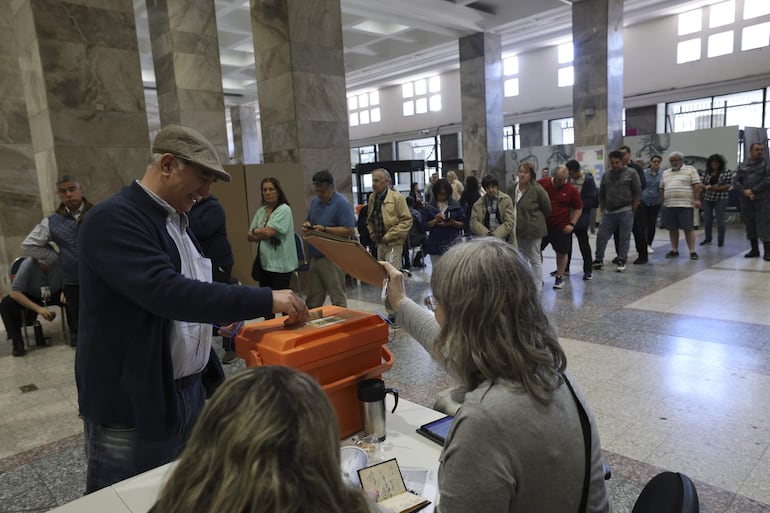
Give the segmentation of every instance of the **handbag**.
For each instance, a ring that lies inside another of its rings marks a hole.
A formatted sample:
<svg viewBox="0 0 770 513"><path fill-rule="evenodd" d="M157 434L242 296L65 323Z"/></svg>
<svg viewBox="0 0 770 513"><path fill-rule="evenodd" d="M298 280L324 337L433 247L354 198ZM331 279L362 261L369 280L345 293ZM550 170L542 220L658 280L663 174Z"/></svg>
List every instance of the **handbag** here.
<svg viewBox="0 0 770 513"><path fill-rule="evenodd" d="M261 264L259 251L260 243L257 243L257 253L254 261L252 265L251 276L255 282L261 282L262 268Z"/></svg>

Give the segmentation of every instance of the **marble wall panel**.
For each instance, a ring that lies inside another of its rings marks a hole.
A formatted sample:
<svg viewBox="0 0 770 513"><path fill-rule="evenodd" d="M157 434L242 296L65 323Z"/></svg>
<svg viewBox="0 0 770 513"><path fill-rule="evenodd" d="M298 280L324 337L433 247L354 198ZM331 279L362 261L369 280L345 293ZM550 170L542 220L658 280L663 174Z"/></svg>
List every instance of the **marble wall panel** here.
<svg viewBox="0 0 770 513"><path fill-rule="evenodd" d="M41 39L39 47L48 96L48 107L54 110L69 109L135 112L145 112L145 103L143 91L138 85L142 83L140 63L136 52L102 47L89 47L82 44L65 43Z"/></svg>
<svg viewBox="0 0 770 513"><path fill-rule="evenodd" d="M28 113L30 116L38 114L47 110L47 93L42 71L42 67L39 52L36 46L32 47L23 47L18 46L18 62L20 75L25 94L25 101Z"/></svg>
<svg viewBox="0 0 770 513"><path fill-rule="evenodd" d="M179 112L179 121L181 125L195 128L210 141L215 148L222 162L226 163L229 158L227 135L225 128L226 122L224 108L220 111L202 111L185 109Z"/></svg>
<svg viewBox="0 0 770 513"><path fill-rule="evenodd" d="M38 151L36 148L34 154L36 176L43 213L46 215L53 212L58 204L58 198L55 192L55 182L60 173L56 159L54 147Z"/></svg>
<svg viewBox="0 0 770 513"><path fill-rule="evenodd" d="M293 43L307 44L338 49L343 47L340 10L340 0L288 0L289 37Z"/></svg>
<svg viewBox="0 0 770 513"><path fill-rule="evenodd" d="M219 48L218 33L215 31L204 33L191 33L177 29L170 32L174 47L174 52L207 55L213 54L218 55Z"/></svg>
<svg viewBox="0 0 770 513"><path fill-rule="evenodd" d="M306 44L301 44L291 43L291 54L294 71L301 72L307 72L319 74L325 74L332 70L344 69L344 53L342 48L330 48Z"/></svg>
<svg viewBox="0 0 770 513"><path fill-rule="evenodd" d="M0 144L31 144L30 132L25 103L23 98L15 97L10 94L0 95ZM0 71L0 76L9 77ZM9 69L6 67L0 67L0 70Z"/></svg>
<svg viewBox="0 0 770 513"><path fill-rule="evenodd" d="M294 75L290 73L283 74L268 78L258 82L258 94L260 109L260 115L263 122L263 130L266 124L270 124L292 122L296 119ZM265 148L269 147L265 141Z"/></svg>
<svg viewBox="0 0 770 513"><path fill-rule="evenodd" d="M265 149L265 153L298 148L297 123L292 120L284 123L274 123L266 124L264 114L261 112L261 121L263 145Z"/></svg>
<svg viewBox="0 0 770 513"><path fill-rule="evenodd" d="M349 148L311 149L302 148L299 152L299 163L303 164L308 170L307 182L310 185L312 174L323 169L328 169L334 177L336 190L346 196L347 200L352 202L352 179L350 155ZM312 192L310 188L307 191Z"/></svg>
<svg viewBox="0 0 770 513"><path fill-rule="evenodd" d="M233 157L236 162L247 163L260 163L262 159L261 154L261 149L262 145L259 127L259 122L256 115L256 108L252 107L235 106L230 108L232 129L234 145L234 153Z"/></svg>
<svg viewBox="0 0 770 513"><path fill-rule="evenodd" d="M265 151L263 154L265 163L295 163L299 162L299 150L295 148L293 149L284 149L272 151Z"/></svg>
<svg viewBox="0 0 770 513"><path fill-rule="evenodd" d="M169 22L174 31L187 32L193 34L214 34L215 40L217 29L214 2L181 0L161 0L157 3L167 3ZM214 47L218 50L218 42Z"/></svg>
<svg viewBox="0 0 770 513"><path fill-rule="evenodd" d="M344 75L326 75L298 72L293 73L295 85L294 89L297 119L317 121L327 121L348 122L347 103Z"/></svg>
<svg viewBox="0 0 770 513"><path fill-rule="evenodd" d="M33 10L36 31L38 39L48 39L73 42L95 46L104 46L129 50L136 50L138 46L135 27L135 20L131 0L124 0L124 4L131 7L131 11L123 10L114 10L78 5L60 0L29 0Z"/></svg>
<svg viewBox="0 0 770 513"><path fill-rule="evenodd" d="M222 77L219 57L219 53L199 54L182 53L177 51L174 54L173 62L175 73L177 88L182 89L208 91L218 91L221 97L222 87Z"/></svg>
<svg viewBox="0 0 770 513"><path fill-rule="evenodd" d="M50 124L56 146L103 146L132 147L139 148L147 146L149 140L146 113L102 112L71 110L63 111L50 111Z"/></svg>
<svg viewBox="0 0 770 513"><path fill-rule="evenodd" d="M287 0L251 0L251 19L253 38L255 49L255 54L285 43L289 40L289 29L288 25L289 19L288 13L289 7Z"/></svg>
<svg viewBox="0 0 770 513"><path fill-rule="evenodd" d="M255 52L255 64L257 80L260 81L288 73L292 70L292 56L290 43L286 42L274 46L268 49L260 49Z"/></svg>
<svg viewBox="0 0 770 513"><path fill-rule="evenodd" d="M70 4L93 8L97 8L111 10L126 13L134 14L133 4L124 0L66 0L67 3Z"/></svg>
<svg viewBox="0 0 770 513"><path fill-rule="evenodd" d="M164 104L160 99L161 95L176 95L176 80L174 64L174 57L173 53L159 54L155 52L155 46L153 43L153 62L156 80L156 88L159 99L159 105L162 110ZM170 96L165 99L170 101Z"/></svg>
<svg viewBox="0 0 770 513"><path fill-rule="evenodd" d="M56 159L62 172L72 173L79 179L85 196L94 203L101 201L120 191L122 187L143 176L147 165L150 152L149 142L143 147L134 148L102 147L59 147L56 151ZM51 190L55 183L51 182Z"/></svg>
<svg viewBox="0 0 770 513"><path fill-rule="evenodd" d="M17 0L11 7L10 12L13 18L10 21L9 25L12 30L15 37L17 53L25 50L31 47L35 43L36 37L36 33L32 7L29 0Z"/></svg>
<svg viewBox="0 0 770 513"><path fill-rule="evenodd" d="M54 147L54 138L50 120L50 111L43 111L34 115L30 115L28 118L31 137L35 151L50 150Z"/></svg>
<svg viewBox="0 0 770 513"><path fill-rule="evenodd" d="M209 91L199 90L179 89L177 97L178 106L181 110L185 110L189 109L214 111L224 113L224 98L220 87L220 91Z"/></svg>
<svg viewBox="0 0 770 513"><path fill-rule="evenodd" d="M299 121L297 123L297 136L300 147L305 148L322 148L337 147L344 141L348 141L348 124L339 122Z"/></svg>

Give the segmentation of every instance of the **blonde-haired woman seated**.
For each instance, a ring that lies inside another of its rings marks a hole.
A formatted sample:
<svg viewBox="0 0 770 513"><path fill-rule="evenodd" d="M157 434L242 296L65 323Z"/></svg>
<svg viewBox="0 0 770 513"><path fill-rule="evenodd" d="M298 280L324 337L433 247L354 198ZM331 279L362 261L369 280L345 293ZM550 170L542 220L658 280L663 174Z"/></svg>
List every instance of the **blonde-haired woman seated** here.
<svg viewBox="0 0 770 513"><path fill-rule="evenodd" d="M326 513L334 511L367 513L373 510L363 491L343 484L340 467L339 434L335 414L325 394L311 377L289 368L275 366L248 369L228 379L216 392L203 411L153 510L157 513Z"/></svg>
<svg viewBox="0 0 770 513"><path fill-rule="evenodd" d="M596 513L609 511L601 451L595 420L573 378L566 372L566 356L540 303L536 285L527 262L516 249L504 241L487 237L451 247L433 269L431 280L433 295L426 302L436 317L406 297L401 273L391 266L385 265L390 277L389 296L400 325L426 348L450 374L461 382L464 397L442 451L438 475L441 513L483 512L488 513L560 513L581 511ZM585 445L579 403L583 408L591 433ZM579 509L585 485L585 509ZM567 378L575 390L575 398L567 383ZM586 465L586 446L591 454Z"/></svg>

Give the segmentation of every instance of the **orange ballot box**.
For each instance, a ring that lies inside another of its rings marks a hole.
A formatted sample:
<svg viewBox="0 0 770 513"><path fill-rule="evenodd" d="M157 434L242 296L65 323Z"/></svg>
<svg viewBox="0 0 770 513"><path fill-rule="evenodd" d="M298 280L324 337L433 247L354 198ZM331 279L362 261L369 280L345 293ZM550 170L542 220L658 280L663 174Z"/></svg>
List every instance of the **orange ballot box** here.
<svg viewBox="0 0 770 513"><path fill-rule="evenodd" d="M237 355L245 360L247 367L266 365L280 365L299 369L315 378L326 393L337 415L341 436L345 438L362 430L363 424L357 393L357 384L362 380L377 377L391 368L394 362L393 356L385 346L389 338L387 323L377 315L333 306L326 306L310 311L316 318L300 326L284 326L285 317L248 325L236 336L235 343Z"/></svg>

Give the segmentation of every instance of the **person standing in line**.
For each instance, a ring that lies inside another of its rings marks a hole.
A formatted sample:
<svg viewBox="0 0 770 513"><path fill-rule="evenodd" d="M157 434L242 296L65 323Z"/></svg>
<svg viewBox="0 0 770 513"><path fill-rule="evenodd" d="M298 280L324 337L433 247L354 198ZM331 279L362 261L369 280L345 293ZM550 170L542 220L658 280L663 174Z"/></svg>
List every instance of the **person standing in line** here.
<svg viewBox="0 0 770 513"><path fill-rule="evenodd" d="M650 167L644 170L646 186L642 190L641 199L638 210L642 211L640 215L644 221L645 227L647 250L648 255L653 253L654 251L651 245L654 240L658 218L661 209L661 205L659 189L660 182L662 175L660 168L662 157L654 154L650 160Z"/></svg>
<svg viewBox="0 0 770 513"><path fill-rule="evenodd" d="M546 222L552 211L551 203L548 194L538 182L535 167L531 162L524 162L519 165L517 173L518 180L514 190L517 213L515 228L518 248L529 262L538 292L542 292L543 288L542 253L541 246L542 240L548 233Z"/></svg>
<svg viewBox="0 0 770 513"><path fill-rule="evenodd" d="M461 197L464 190L464 186L462 182L458 179L455 171L449 171L447 174L447 180L452 188L452 198L459 202Z"/></svg>
<svg viewBox="0 0 770 513"><path fill-rule="evenodd" d="M740 194L740 211L746 227L746 233L751 245L750 251L743 256L746 258L755 258L760 256L758 240L762 240L764 248L764 260L770 261L770 166L766 157L764 143L755 143L750 146L748 161L740 165L734 179L733 185Z"/></svg>
<svg viewBox="0 0 770 513"><path fill-rule="evenodd" d="M602 217L597 236L595 259L592 267L597 271L603 268L603 260L607 244L615 232L619 233L619 241L617 267L618 272L625 271L634 216L640 200L641 192L641 187L638 175L635 171L623 165L623 154L619 151L613 151L609 155L611 169L602 178L599 190L599 207Z"/></svg>
<svg viewBox="0 0 770 513"><path fill-rule="evenodd" d="M248 241L257 243L261 269L260 284L273 290L290 289L291 273L298 268L298 261L294 227L293 214L285 194L278 179L273 177L267 177L262 180L260 184L263 205L256 213L252 221L247 237ZM275 315L269 314L265 319L272 319Z"/></svg>
<svg viewBox="0 0 770 513"><path fill-rule="evenodd" d="M335 190L334 179L329 170L321 170L313 175L312 180L316 196L312 201L305 221L302 227L303 234L314 230L345 238L355 237L356 220L351 205L345 197ZM323 305L328 294L332 304L337 306L346 307L347 303L344 284L345 272L311 245L307 247L310 260L310 266L308 274L308 291L306 301L309 308L316 308Z"/></svg>
<svg viewBox="0 0 770 513"><path fill-rule="evenodd" d="M378 260L388 262L395 267L400 267L402 262L403 248L412 226L413 220L404 196L400 193L390 188L391 180L390 172L381 168L372 171L372 181L374 191L370 194L368 202L367 227L371 240L376 244ZM386 297L385 307L391 321L395 321L394 313Z"/></svg>
<svg viewBox="0 0 770 513"><path fill-rule="evenodd" d="M564 289L563 277L567 264L567 254L570 250L572 234L581 215L583 207L579 191L569 181L569 174L566 166L562 165L556 168L552 177L542 179L538 182L548 194L551 204L552 210L546 221L548 232L541 245L541 251L550 243L556 253L557 267L553 289Z"/></svg>
<svg viewBox="0 0 770 513"><path fill-rule="evenodd" d="M632 232L638 257L633 263L637 265L648 263L648 247L646 233L646 222L638 208L634 214L634 218ZM631 150L627 145L623 145L618 149L623 155L623 165L632 169L637 173L642 191L646 188L646 178L643 168L631 158ZM618 251L618 239L619 235L616 231L615 236L616 251Z"/></svg>
<svg viewBox="0 0 770 513"><path fill-rule="evenodd" d="M194 204L188 215L190 229L200 244L203 255L211 259L212 265L212 280L216 282L231 284L231 273L234 261L231 247L227 237L226 222L226 215L224 209L216 197L210 195ZM231 363L236 357L233 338L223 334L222 342L225 353L222 359L222 363Z"/></svg>
<svg viewBox="0 0 770 513"><path fill-rule="evenodd" d="M430 179L428 184L425 189L424 196L425 203L431 202L432 198L432 189L433 185L437 182L439 178L438 173L434 172L435 173L431 173Z"/></svg>
<svg viewBox="0 0 770 513"><path fill-rule="evenodd" d="M726 227L726 214L729 192L732 187L733 173L726 169L726 160L721 154L713 154L707 159L706 168L703 178L703 191L701 195L702 206L704 213L705 236L700 245L711 245L714 220L717 226L717 243L720 248L724 246Z"/></svg>
<svg viewBox="0 0 770 513"><path fill-rule="evenodd" d="M453 245L462 241L461 232L465 224L464 212L458 201L452 197L452 187L446 179L439 179L434 186L431 202L427 204L423 210L423 221L425 228L430 233L424 246L430 257L432 266L436 265L444 253Z"/></svg>
<svg viewBox="0 0 770 513"><path fill-rule="evenodd" d="M565 165L568 169L571 183L579 190L583 207L580 217L575 226L574 231L575 237L578 242L581 255L583 262L583 281L592 280L592 263L593 257L588 235L590 220L590 213L598 203L598 191L592 175L584 173L579 162L575 160L568 160ZM571 246L568 255L567 267L564 272L568 274L572 255Z"/></svg>
<svg viewBox="0 0 770 513"><path fill-rule="evenodd" d="M669 258L675 258L679 256L678 246L679 242L679 229L684 230L685 238L690 254L690 259L697 260L699 256L695 250L695 237L693 217L693 208L700 209L701 180L696 168L683 163L683 153L675 151L670 153L669 158L670 167L663 172L660 187L661 202L666 208L666 225L669 231L671 250L664 257Z"/></svg>
<svg viewBox="0 0 770 513"><path fill-rule="evenodd" d="M492 175L486 175L482 180L482 186L485 192L472 206L470 217L470 224L472 233L477 236L491 236L496 237L516 245L516 213L511 196L499 190L499 184L497 178Z"/></svg>
<svg viewBox="0 0 770 513"><path fill-rule="evenodd" d="M70 346L75 347L77 343L79 304L78 250L77 241L79 227L85 215L93 205L83 196L80 183L74 176L64 175L56 181L57 193L61 202L56 211L41 221L29 234L22 243L22 249L25 255L33 258L45 265L51 265L59 258L64 281L63 289L66 306L65 310L70 331ZM59 247L59 254L51 247L51 241Z"/></svg>
<svg viewBox="0 0 770 513"><path fill-rule="evenodd" d="M87 465L86 494L174 460L187 439L209 393L225 379L219 360L212 348L212 323L222 324L282 312L288 314L288 322L303 322L311 317L305 303L291 291L212 283L211 261L200 254L199 247L189 233L187 213L197 201L210 195L211 184L217 180L230 181L230 175L223 169L213 145L198 132L188 127L169 125L159 130L152 145L152 154L143 177L91 209L81 225L78 238L81 310L75 369L80 414L83 419Z"/></svg>

